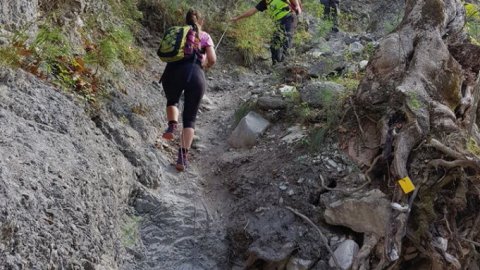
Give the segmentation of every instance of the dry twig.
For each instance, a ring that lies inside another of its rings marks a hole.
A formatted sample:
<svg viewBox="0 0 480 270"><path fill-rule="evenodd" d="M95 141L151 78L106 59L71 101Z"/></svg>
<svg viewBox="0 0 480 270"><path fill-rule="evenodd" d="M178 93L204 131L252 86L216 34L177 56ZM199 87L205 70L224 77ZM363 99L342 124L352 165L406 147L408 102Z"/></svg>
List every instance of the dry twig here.
<svg viewBox="0 0 480 270"><path fill-rule="evenodd" d="M349 99L351 100L349 100L355 115L358 123L358 125L362 135L362 141L365 137L365 133L362 127L360 118L359 117L356 111L355 107L351 98Z"/></svg>
<svg viewBox="0 0 480 270"><path fill-rule="evenodd" d="M319 234L327 249L331 255L335 264L338 269L342 269L341 268L335 256L333 251L329 245L328 243L328 239L326 237L322 232L317 225L316 225L306 216L294 209L290 207L286 206L286 209L290 210L292 212L296 215L298 216L308 223L313 227L314 227Z"/></svg>

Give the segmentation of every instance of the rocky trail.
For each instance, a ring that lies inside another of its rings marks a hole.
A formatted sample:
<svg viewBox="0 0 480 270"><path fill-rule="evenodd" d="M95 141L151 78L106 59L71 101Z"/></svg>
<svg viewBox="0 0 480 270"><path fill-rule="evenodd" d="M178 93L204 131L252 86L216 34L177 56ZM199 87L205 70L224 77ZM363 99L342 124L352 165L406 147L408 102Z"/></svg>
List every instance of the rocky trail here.
<svg viewBox="0 0 480 270"><path fill-rule="evenodd" d="M300 141L308 136L304 128L293 120L284 119L281 112L267 108L265 112L273 122L265 133L258 139L253 148L235 149L228 142L235 125L235 114L241 104L276 89L285 87L285 70L305 60L293 58L287 65L273 70L267 66L257 66L252 70L236 67L221 60L217 67L206 74L209 86L201 107L196 131L197 137L192 147L192 166L184 173L176 173L174 166L167 166L168 177L164 179L157 191L142 192L134 197L133 206L141 220L140 227L141 243L130 251L134 261L124 269L243 269L247 267L285 267L288 263L290 269L303 269L317 265L315 269L328 269L328 252L315 228L293 213L292 209L314 217L320 216L319 202L321 194L326 191L319 183L319 176L323 173L331 185L331 178L346 174L354 169L337 145L328 146L314 157ZM173 161L176 156L178 141L168 142L159 139L156 147ZM329 40L331 44L339 43L346 36L340 34ZM342 236L338 236L335 241L342 242Z"/></svg>
<svg viewBox="0 0 480 270"><path fill-rule="evenodd" d="M175 2L73 0L63 5L48 1L9 2L0 4L1 21L7 25L0 27L0 55L11 56L0 61L0 269L165 270L249 270L406 269L479 269L480 173L479 47L466 36L466 4L458 0L365 1L342 0L341 31L321 34L320 18L307 13L300 21L298 39L288 62L271 67L267 50L247 67L239 63L243 61L228 32L218 51L219 63L206 72L207 88L196 123L196 135L190 154L190 168L181 174L174 168L179 140L163 141L160 137L166 125L164 92L158 80L164 67L156 55L159 36L169 22L162 11L181 7ZM130 65L121 53L107 65L99 62L84 64L92 50L101 56L101 45L127 54L140 47L144 62ZM36 14L49 14L51 7L64 12L23 33L38 41L31 47L16 30ZM71 55L44 59L40 53L60 50L67 40L72 44ZM135 35L116 25L126 14L137 21ZM214 4L213 13L224 12L214 3L201 1L202 6ZM222 33L218 27L211 33L216 42ZM102 92L97 92L97 79L101 80ZM60 27L49 29L49 23Z"/></svg>

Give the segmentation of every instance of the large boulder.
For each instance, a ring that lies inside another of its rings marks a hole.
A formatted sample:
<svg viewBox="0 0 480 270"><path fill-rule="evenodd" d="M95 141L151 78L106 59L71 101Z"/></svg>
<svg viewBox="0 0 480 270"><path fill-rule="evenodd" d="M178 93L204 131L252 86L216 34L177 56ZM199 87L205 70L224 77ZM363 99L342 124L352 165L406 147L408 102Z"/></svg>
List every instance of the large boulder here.
<svg viewBox="0 0 480 270"><path fill-rule="evenodd" d="M56 269L61 265L69 269L95 269L116 268L121 264L120 260L124 255L119 246L119 231L124 208L129 197L130 187L136 179L134 167L114 143L106 138L80 106L69 97L25 72L0 69L0 157L0 184L2 191L0 195L0 225L2 233L2 242L0 246L0 264L3 269Z"/></svg>
<svg viewBox="0 0 480 270"><path fill-rule="evenodd" d="M352 19L353 17L355 23L349 24L350 27L355 29L349 29L351 30L371 32L380 34L384 34L393 30L396 25L400 22L405 5L405 1L401 0L367 0L363 1L347 0L342 0L340 4L341 12L348 14Z"/></svg>
<svg viewBox="0 0 480 270"><path fill-rule="evenodd" d="M248 148L254 146L259 135L263 133L269 125L270 123L260 115L252 111L243 118L241 120L229 138L228 141L232 147L239 148Z"/></svg>
<svg viewBox="0 0 480 270"><path fill-rule="evenodd" d="M345 87L339 84L333 82L325 81L312 81L302 89L300 91L302 101L313 107L325 107L327 106L342 93L345 91Z"/></svg>
<svg viewBox="0 0 480 270"><path fill-rule="evenodd" d="M379 190L375 189L364 193L359 193L355 194L351 197L333 202L326 206L325 217L327 223L334 225L339 225L347 227L357 232L377 234L382 237L385 233L390 214L390 202L387 200L386 195Z"/></svg>

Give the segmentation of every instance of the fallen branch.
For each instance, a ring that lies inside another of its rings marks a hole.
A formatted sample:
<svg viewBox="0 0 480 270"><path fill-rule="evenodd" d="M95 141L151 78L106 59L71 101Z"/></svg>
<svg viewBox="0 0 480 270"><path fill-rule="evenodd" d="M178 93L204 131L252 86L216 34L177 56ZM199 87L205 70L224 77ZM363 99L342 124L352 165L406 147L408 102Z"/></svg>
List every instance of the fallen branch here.
<svg viewBox="0 0 480 270"><path fill-rule="evenodd" d="M328 251L331 255L335 264L338 269L341 269L340 265L337 260L332 249L331 248L328 243L328 239L326 237L322 232L317 225L316 225L307 217L301 213L294 209L290 207L286 206L286 210L287 209L294 213L294 214L298 216L308 223L313 227L314 227L319 234L326 247Z"/></svg>

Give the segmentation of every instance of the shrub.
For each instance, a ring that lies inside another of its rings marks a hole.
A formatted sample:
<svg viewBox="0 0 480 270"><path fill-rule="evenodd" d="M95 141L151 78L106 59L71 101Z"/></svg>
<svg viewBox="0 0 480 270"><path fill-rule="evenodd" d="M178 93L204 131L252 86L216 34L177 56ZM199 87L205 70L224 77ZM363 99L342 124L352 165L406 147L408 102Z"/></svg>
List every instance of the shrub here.
<svg viewBox="0 0 480 270"><path fill-rule="evenodd" d="M134 39L133 35L127 27L114 27L104 36L100 40L96 46L87 53L86 58L86 62L90 64L96 64L108 70L109 70L112 64L119 60L127 65L137 66L141 64L144 58L141 53L140 49L137 48L134 43Z"/></svg>
<svg viewBox="0 0 480 270"><path fill-rule="evenodd" d="M271 18L270 18L264 14L254 14L256 15L240 21L234 24L231 31L230 30L229 35L234 41L234 45L243 60L243 63L248 66L253 64L254 60L265 54L267 48L266 44L269 43L275 30L275 25ZM250 8L250 6L244 4L239 6L235 13L238 14Z"/></svg>
<svg viewBox="0 0 480 270"><path fill-rule="evenodd" d="M466 13L466 28L468 33L471 38L473 43L480 45L480 14L479 7L473 3L469 3L465 5Z"/></svg>
<svg viewBox="0 0 480 270"><path fill-rule="evenodd" d="M253 110L254 106L253 102L247 101L240 105L236 110L234 114L234 124L236 127L243 117L244 117L251 111Z"/></svg>

